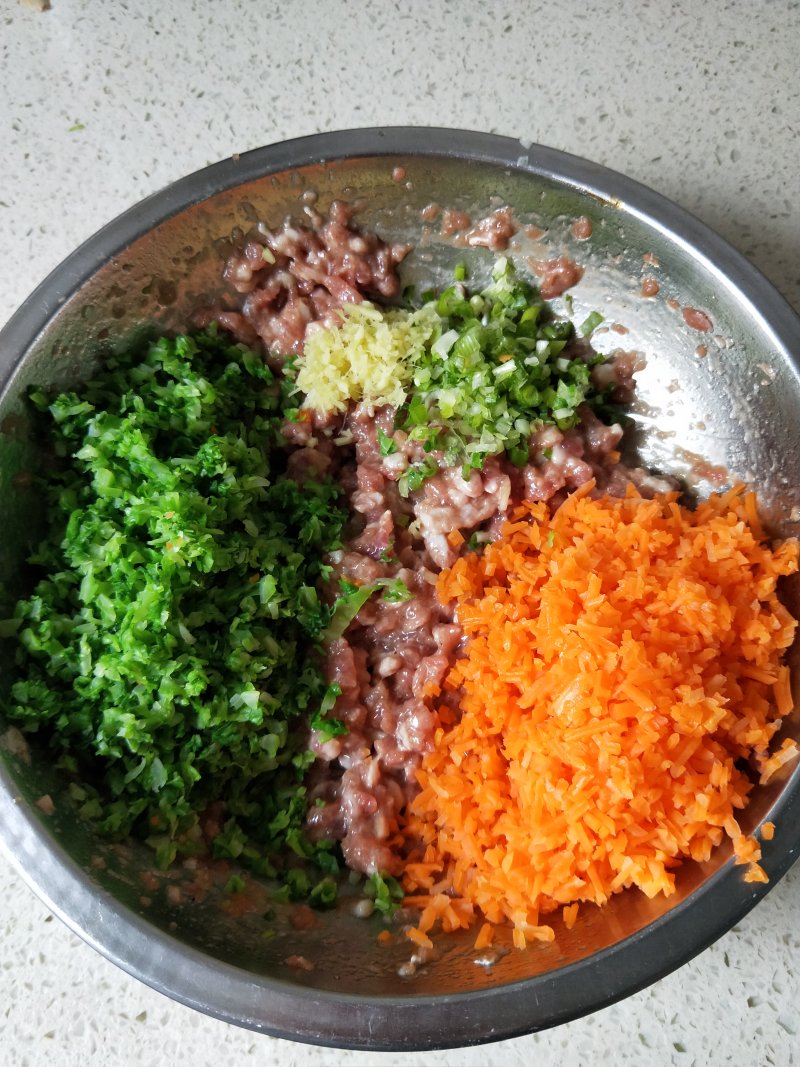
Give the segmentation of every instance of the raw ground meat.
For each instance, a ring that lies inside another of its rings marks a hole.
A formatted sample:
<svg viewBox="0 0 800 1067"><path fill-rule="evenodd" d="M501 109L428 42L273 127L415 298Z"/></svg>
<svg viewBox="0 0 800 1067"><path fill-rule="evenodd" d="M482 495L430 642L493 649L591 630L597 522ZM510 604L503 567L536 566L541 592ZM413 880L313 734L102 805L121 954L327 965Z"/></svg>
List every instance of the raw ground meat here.
<svg viewBox="0 0 800 1067"><path fill-rule="evenodd" d="M397 266L411 250L409 244L389 243L352 225L352 208L335 200L326 219L310 210L313 228L297 225L288 219L278 231L262 227L226 265L224 277L245 298L240 309L232 310L220 308L208 310L197 320L201 326L214 321L248 345L258 337L264 345L271 362L281 364L288 356L300 354L309 323L327 319L336 309L347 303L358 303L367 298L390 299L398 294L400 285Z"/></svg>
<svg viewBox="0 0 800 1067"><path fill-rule="evenodd" d="M563 255L555 259L546 261L529 259L529 264L534 272L540 276L539 290L542 297L547 300L560 296L568 289L576 285L583 275L583 270L570 257Z"/></svg>
<svg viewBox="0 0 800 1067"><path fill-rule="evenodd" d="M472 247L484 247L494 251L502 251L506 249L512 236L517 232L517 226L512 217L511 208L503 207L497 209L474 226L466 235L466 243Z"/></svg>

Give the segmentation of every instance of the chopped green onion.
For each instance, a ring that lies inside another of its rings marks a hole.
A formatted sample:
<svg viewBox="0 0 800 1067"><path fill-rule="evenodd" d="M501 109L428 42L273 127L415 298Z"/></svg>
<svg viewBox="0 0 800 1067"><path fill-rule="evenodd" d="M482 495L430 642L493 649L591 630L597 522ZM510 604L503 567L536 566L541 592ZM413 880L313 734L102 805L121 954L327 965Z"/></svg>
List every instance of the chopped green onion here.
<svg viewBox="0 0 800 1067"><path fill-rule="evenodd" d="M341 694L341 687L336 683L331 683L311 719L311 728L319 733L324 741L343 735L348 732L345 724L340 720L328 717L328 712L332 710L338 698Z"/></svg>
<svg viewBox="0 0 800 1067"><path fill-rule="evenodd" d="M361 608L379 587L378 583L358 587L342 580L341 585L342 592L336 599L330 621L322 635L323 642L328 643L342 636Z"/></svg>
<svg viewBox="0 0 800 1067"><path fill-rule="evenodd" d="M384 578L359 587L344 580L340 581L341 592L335 601L330 621L322 635L323 642L328 643L342 636L363 606L377 590L384 589L384 598L389 602L399 602L410 599L413 595L401 579ZM328 695L334 688L338 690L338 686L329 686ZM328 696L323 701L323 708ZM337 691L336 696L341 694Z"/></svg>
<svg viewBox="0 0 800 1067"><path fill-rule="evenodd" d="M337 897L337 886L336 882L332 877L328 876L320 880L313 888L309 894L309 902L312 907L322 908L330 908L336 903Z"/></svg>
<svg viewBox="0 0 800 1067"><path fill-rule="evenodd" d="M400 478L398 482L399 492L402 497L407 497L409 493L420 488L426 480L438 472L438 465L432 460L427 460L422 463L416 464L408 468Z"/></svg>
<svg viewBox="0 0 800 1067"><path fill-rule="evenodd" d="M376 911L386 916L391 916L396 910L404 895L402 887L394 877L376 872L368 878L365 887L365 895L373 900Z"/></svg>
<svg viewBox="0 0 800 1067"><path fill-rule="evenodd" d="M378 426L377 433L377 438L379 446L380 456L387 456L396 452L397 448L394 438L389 436Z"/></svg>
<svg viewBox="0 0 800 1067"><path fill-rule="evenodd" d="M596 328L604 322L604 316L597 311L592 311L587 317L580 327L580 334L585 337L591 335Z"/></svg>
<svg viewBox="0 0 800 1067"><path fill-rule="evenodd" d="M413 365L413 390L401 423L414 439L422 441L425 451L442 451L449 467L477 455L481 457L505 452L520 464L527 451L529 435L540 425L554 424L564 430L578 423L581 403L597 407L604 399L594 387L588 371L598 357L571 356L568 347L576 335L572 322L555 320L533 286L518 277L510 260L502 256L493 267L491 283L479 294L467 295L460 278L439 296L434 306L443 320L441 335L424 349ZM435 469L415 464L400 479L399 488L403 497L418 488Z"/></svg>
<svg viewBox="0 0 800 1067"><path fill-rule="evenodd" d="M407 601L413 598L414 594L410 591L404 581L398 578L393 581L387 586L383 595L383 599L391 603L398 603Z"/></svg>

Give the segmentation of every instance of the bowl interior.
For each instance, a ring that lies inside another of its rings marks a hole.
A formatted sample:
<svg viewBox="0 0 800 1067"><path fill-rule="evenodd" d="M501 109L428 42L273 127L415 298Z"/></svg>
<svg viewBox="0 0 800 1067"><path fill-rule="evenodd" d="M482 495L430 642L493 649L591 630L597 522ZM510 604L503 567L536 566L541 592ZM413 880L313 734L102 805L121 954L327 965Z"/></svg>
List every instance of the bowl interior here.
<svg viewBox="0 0 800 1067"><path fill-rule="evenodd" d="M431 202L481 218L499 204L511 204L518 219L545 232L520 232L509 253L521 265L567 253L585 269L571 295L576 323L597 308L606 319L594 338L600 350L633 349L646 355L628 440L644 465L678 474L700 496L740 478L757 488L764 515L776 536L796 535L800 516L800 450L797 446L800 380L789 353L736 272L691 245L687 219L678 233L658 214L589 188L577 178L554 176L530 154L516 164L455 158L443 154L365 156L282 169L226 188L183 208L114 252L69 294L24 352L0 349L8 380L0 405L0 486L5 530L0 557L6 605L24 579L24 559L43 523L30 476L40 459L22 398L30 384L67 386L89 375L105 352L129 343L146 328L184 329L192 311L225 293L220 272L227 252L258 221L277 226L287 214L301 218L310 200L323 212L335 197L358 205L360 225L416 245L403 270L404 280L427 287L444 281L466 253L420 215ZM743 913L760 892L744 886L725 846L707 864L685 864L674 897L652 900L628 891L601 910L586 908L571 932L556 923L556 941L516 953L505 938L491 958L472 949L472 937L439 939L437 959L409 980L398 973L411 951L402 935L386 948L377 946L378 919L356 919L345 902L309 930L296 930L282 913L267 922L261 897L243 915L233 916L219 887L202 892L189 871L153 881L151 852L140 845L111 846L91 836L35 745L26 750L13 730L2 735L8 793L22 799L28 835L4 831L32 882L76 928L125 967L190 1002L193 998L164 978L155 956L176 951L193 967L229 966L268 1001L267 992L305 988L340 998L384 998L389 1002L487 992L538 976L543 980L588 959L607 960L593 1006L662 973L657 962L635 979L612 949L653 932L687 941L680 949L685 959L711 940L706 931L676 924L700 894L721 893ZM799 784L788 774L755 792L741 823L747 831L780 812ZM491 1037L486 1022L468 1022L466 1013L458 1042L418 1030L402 1043L385 1020L371 1047L457 1043ZM237 1017L209 990L202 1008L249 1025L284 1033L265 1006L262 1018L252 1007ZM359 1044L352 1034L318 1033L320 1021L309 1018L295 1036ZM92 920L91 899L103 901L118 925L114 934L103 933ZM37 857L44 849L60 870L58 886L42 886ZM685 322L685 309L699 309L712 320L712 329L702 333ZM486 250L469 250L469 263L487 275L495 256ZM780 835L763 860L768 871L785 867ZM583 215L592 221L592 238L579 242L570 225ZM56 812L46 817L34 805L42 793L53 796ZM517 1030L547 1024L532 1005ZM311 971L286 966L286 958L300 954L315 965ZM658 281L658 296L645 298L640 290L645 277ZM134 919L149 948L132 949ZM784 734L800 734L795 716L786 723Z"/></svg>

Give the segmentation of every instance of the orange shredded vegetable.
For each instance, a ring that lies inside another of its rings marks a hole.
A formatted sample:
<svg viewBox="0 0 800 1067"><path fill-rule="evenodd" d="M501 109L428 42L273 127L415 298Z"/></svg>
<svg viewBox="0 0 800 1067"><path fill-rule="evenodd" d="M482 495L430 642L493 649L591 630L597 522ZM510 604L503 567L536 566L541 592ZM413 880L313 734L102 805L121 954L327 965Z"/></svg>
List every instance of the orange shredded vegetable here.
<svg viewBox="0 0 800 1067"><path fill-rule="evenodd" d="M574 903L569 905L564 905L562 912L562 917L564 924L567 929L572 929L577 919L579 908L579 903Z"/></svg>
<svg viewBox="0 0 800 1067"><path fill-rule="evenodd" d="M485 948L491 945L494 937L494 928L491 923L485 922L482 925L474 943L474 949L480 949Z"/></svg>
<svg viewBox="0 0 800 1067"><path fill-rule="evenodd" d="M406 930L406 935L409 939L420 947L429 948L433 948L433 943L429 937L423 932L417 928L413 927Z"/></svg>
<svg viewBox="0 0 800 1067"><path fill-rule="evenodd" d="M601 905L617 892L634 885L649 896L674 892L674 870L684 858L706 861L726 835L732 840L737 863L747 864L746 881L765 880L758 842L742 833L734 815L745 806L752 783L736 762L748 758L765 774L774 773L776 756L769 756L769 744L792 705L782 654L791 645L797 624L776 596L777 579L798 569L798 545L790 540L773 549L764 540L753 496L739 487L688 510L678 505L675 493L644 500L631 487L625 499L591 497L591 484L569 497L552 515L544 503L522 507L484 554L466 554L438 579L440 600L453 603L469 642L444 681L434 745L418 773L420 792L407 813L404 888L422 908L425 928L408 934L422 944L443 913L442 897L457 906L455 920L468 926L473 910L491 924L511 922L515 946L554 936L540 918L562 907L566 926L575 922L579 901Z"/></svg>
<svg viewBox="0 0 800 1067"><path fill-rule="evenodd" d="M769 880L767 875L763 868L757 863L752 863L749 867L744 877L745 882L750 883L767 883Z"/></svg>
<svg viewBox="0 0 800 1067"><path fill-rule="evenodd" d="M773 822L767 821L762 824L761 829L761 836L766 841L770 841L773 839L775 831L775 826Z"/></svg>

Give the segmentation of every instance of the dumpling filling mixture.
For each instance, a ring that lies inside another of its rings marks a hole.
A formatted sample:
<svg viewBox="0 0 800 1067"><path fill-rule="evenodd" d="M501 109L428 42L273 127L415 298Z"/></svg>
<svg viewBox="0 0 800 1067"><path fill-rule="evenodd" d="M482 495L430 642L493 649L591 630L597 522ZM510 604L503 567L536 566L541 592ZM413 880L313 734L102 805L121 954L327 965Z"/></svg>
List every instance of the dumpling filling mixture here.
<svg viewBox="0 0 800 1067"><path fill-rule="evenodd" d="M751 788L746 761L765 779L795 754L792 741L771 752L771 741L792 704L784 655L797 625L777 600L776 582L797 568L797 545L768 546L752 498L738 489L691 512L679 506L676 481L621 462L622 419L642 357L629 351L598 356L591 344L596 312L576 329L500 254L487 286L471 286L468 259L445 290L416 300L402 291L397 268L411 249L357 229L346 206L334 203L327 218L255 231L224 272L239 297L198 317L200 331L112 360L89 385L54 398L34 390L31 400L48 418L56 471L47 481L49 535L30 558L38 583L3 625L18 671L3 701L6 716L51 748L80 812L116 839L133 833L153 845L159 866L224 858L280 881L279 897L330 906L342 867L366 876L366 890L386 915L402 897L421 912L407 936L427 949L434 926L454 929L480 920L477 945L490 943L494 923L511 922L516 945L554 936L544 917L560 908L569 927L583 902L601 904L625 887L669 894L682 859L705 859L727 834L751 881L763 879L757 842L744 837L735 818ZM515 229L508 211L490 246L501 253Z"/></svg>

